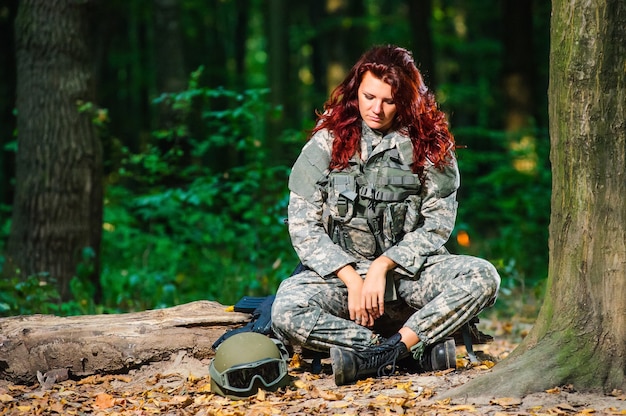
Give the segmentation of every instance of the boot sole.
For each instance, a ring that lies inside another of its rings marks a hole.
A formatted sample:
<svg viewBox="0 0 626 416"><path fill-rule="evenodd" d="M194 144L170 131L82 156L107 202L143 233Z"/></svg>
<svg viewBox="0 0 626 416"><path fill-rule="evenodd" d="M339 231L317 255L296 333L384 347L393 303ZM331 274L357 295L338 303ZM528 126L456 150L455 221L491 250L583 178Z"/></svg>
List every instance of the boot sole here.
<svg viewBox="0 0 626 416"><path fill-rule="evenodd" d="M355 364L353 360L346 360L346 356L341 349L333 346L330 350L330 355L332 362L332 366L335 382L337 386L348 384L354 381L354 377L356 374L356 369ZM347 373L352 373L352 378L351 375Z"/></svg>

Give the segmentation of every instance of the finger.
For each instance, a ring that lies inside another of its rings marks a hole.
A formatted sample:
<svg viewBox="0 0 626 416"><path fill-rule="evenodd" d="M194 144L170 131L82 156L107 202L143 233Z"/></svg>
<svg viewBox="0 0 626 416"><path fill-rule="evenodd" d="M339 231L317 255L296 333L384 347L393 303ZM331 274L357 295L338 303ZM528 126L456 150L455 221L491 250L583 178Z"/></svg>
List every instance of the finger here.
<svg viewBox="0 0 626 416"><path fill-rule="evenodd" d="M373 296L370 301L370 308L368 308L368 311L374 320L380 316L379 304L377 296Z"/></svg>
<svg viewBox="0 0 626 416"><path fill-rule="evenodd" d="M363 296L362 299L361 305L362 309L370 311L372 304L370 299L369 296Z"/></svg>
<svg viewBox="0 0 626 416"><path fill-rule="evenodd" d="M379 316L382 316L384 313L384 299L379 299L378 304L378 308Z"/></svg>

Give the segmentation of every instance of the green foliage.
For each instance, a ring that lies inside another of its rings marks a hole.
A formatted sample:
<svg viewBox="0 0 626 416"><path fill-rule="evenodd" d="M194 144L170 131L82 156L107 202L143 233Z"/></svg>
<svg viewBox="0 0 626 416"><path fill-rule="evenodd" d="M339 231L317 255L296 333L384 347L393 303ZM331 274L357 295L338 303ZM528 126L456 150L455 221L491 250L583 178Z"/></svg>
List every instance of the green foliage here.
<svg viewBox="0 0 626 416"><path fill-rule="evenodd" d="M58 302L59 296L55 284L51 284L47 282L46 276L31 276L24 280L16 276L9 279L4 279L0 280L0 315L5 316L22 314L45 313L56 313L60 310Z"/></svg>
<svg viewBox="0 0 626 416"><path fill-rule="evenodd" d="M288 167L272 165L272 155L267 153L264 135L264 121L271 110L264 100L267 91L253 90L238 92L200 87L197 81L201 71L193 74L189 90L180 93L164 95L155 102L175 109L177 122L169 128L156 131L152 140L142 152L133 154L124 148L125 157L117 175L113 175L106 193L102 261L102 279L105 305L123 310L137 310L166 306L198 299L213 299L226 304L234 302L244 295L273 293L281 280L296 266L296 260L283 219L286 212ZM205 136L197 137L196 132L208 132Z"/></svg>
<svg viewBox="0 0 626 416"><path fill-rule="evenodd" d="M550 214L551 175L549 167L549 141L546 132L534 131L524 132L515 137L510 137L501 132L492 132L479 129L459 129L457 133L457 141L475 144L457 151L462 178L462 185L459 195L458 220L454 235L458 240L452 242L455 251L479 256L490 260L499 270L502 280L499 302L501 309L508 309L520 294L535 299L543 297L542 288L547 275L548 261L548 229ZM459 235L463 232L470 236L470 246L458 244Z"/></svg>
<svg viewBox="0 0 626 416"><path fill-rule="evenodd" d="M77 284L78 278L74 278L71 283L72 292L77 300L62 303L56 281L45 273L24 277L17 275L0 280L0 316L6 316L40 314L51 314L64 316L102 312L102 309L93 308L93 298L79 297L81 293Z"/></svg>

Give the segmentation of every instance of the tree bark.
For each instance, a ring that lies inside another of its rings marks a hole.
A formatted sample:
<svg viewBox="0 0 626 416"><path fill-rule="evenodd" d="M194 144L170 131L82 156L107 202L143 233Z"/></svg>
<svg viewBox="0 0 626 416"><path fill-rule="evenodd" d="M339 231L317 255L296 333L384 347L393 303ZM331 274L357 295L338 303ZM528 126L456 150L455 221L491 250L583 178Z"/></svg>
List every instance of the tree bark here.
<svg viewBox="0 0 626 416"><path fill-rule="evenodd" d="M626 193L626 72L626 3L620 0L605 0L597 2L554 0L552 4L551 53L549 104L553 174L552 210L550 228L550 262L547 294L535 325L529 335L509 357L494 367L493 372L445 394L450 397L502 396L523 395L567 384L579 391L599 391L626 390L626 205L623 198Z"/></svg>
<svg viewBox="0 0 626 416"><path fill-rule="evenodd" d="M102 157L101 146L92 121L94 117L94 71L90 56L89 1L77 2L69 0L44 1L20 0L16 24L17 83L16 93L18 148L16 163L16 184L11 231L8 244L7 272L25 276L40 274L58 283L62 300L70 299L69 283L80 263L84 263L83 277L91 280L95 288L95 301L99 296L99 253L102 225Z"/></svg>
<svg viewBox="0 0 626 416"><path fill-rule="evenodd" d="M98 373L124 373L133 368L153 362L168 359L171 354L184 350L199 360L213 355L212 345L225 331L250 320L250 314L225 311L224 306L212 301L198 301L169 308L116 315L97 315L66 317L44 315L20 316L0 319L0 377L18 383L29 383L37 380L37 371L44 373L60 369L69 369L73 375L80 377Z"/></svg>

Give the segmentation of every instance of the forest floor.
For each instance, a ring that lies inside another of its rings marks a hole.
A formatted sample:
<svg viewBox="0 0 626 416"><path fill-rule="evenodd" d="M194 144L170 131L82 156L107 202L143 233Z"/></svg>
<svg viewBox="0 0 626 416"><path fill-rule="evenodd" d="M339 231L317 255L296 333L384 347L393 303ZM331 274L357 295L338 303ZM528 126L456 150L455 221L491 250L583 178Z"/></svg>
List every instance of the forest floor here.
<svg viewBox="0 0 626 416"><path fill-rule="evenodd" d="M477 415L626 415L626 394L620 390L608 395L580 393L567 386L555 386L551 390L522 397L467 398L460 400L438 400L438 395L483 374L509 354L532 325L520 322L503 322L481 318L480 329L496 337L494 342L477 347L483 360L479 365L470 365L463 347L457 347L457 369L423 374L396 374L389 377L364 380L352 385L337 387L331 374L329 362L325 359L321 375L311 374L308 360L292 360L290 371L293 380L289 388L274 392L260 391L252 397L235 401L211 393L208 361L199 361L182 352L169 360L147 365L123 375L96 375L77 380L64 380L50 386L34 385L16 385L0 380L0 415L229 415L380 415L408 414L439 415L444 414Z"/></svg>

